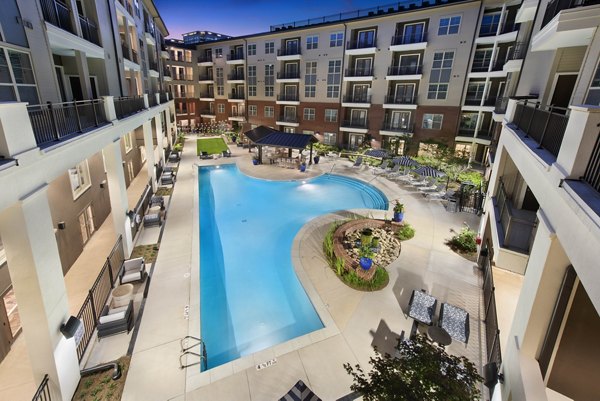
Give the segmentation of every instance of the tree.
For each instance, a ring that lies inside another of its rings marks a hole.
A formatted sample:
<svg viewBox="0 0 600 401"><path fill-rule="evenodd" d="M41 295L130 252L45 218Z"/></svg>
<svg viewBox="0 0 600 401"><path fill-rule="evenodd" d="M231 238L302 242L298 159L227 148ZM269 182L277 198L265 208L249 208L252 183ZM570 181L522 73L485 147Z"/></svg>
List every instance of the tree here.
<svg viewBox="0 0 600 401"><path fill-rule="evenodd" d="M376 355L370 359L371 371L366 375L358 363L354 368L349 364L344 365L345 369L354 379L351 389L361 394L366 401L475 401L480 399L479 384L482 380L473 364L467 358L450 355L441 347L433 345L427 337L416 335L410 340L398 340L396 356L382 355L375 349Z"/></svg>

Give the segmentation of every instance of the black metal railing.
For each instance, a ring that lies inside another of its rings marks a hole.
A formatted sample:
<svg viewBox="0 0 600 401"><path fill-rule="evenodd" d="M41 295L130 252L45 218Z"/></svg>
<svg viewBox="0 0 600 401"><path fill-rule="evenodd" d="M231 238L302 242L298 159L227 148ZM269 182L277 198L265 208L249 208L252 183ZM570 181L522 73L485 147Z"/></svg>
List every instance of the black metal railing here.
<svg viewBox="0 0 600 401"><path fill-rule="evenodd" d="M134 217L131 223L131 232L132 238L134 238L143 224L143 220L145 212L150 202L153 192L151 182L145 186L145 188L136 205L133 210L134 212Z"/></svg>
<svg viewBox="0 0 600 401"><path fill-rule="evenodd" d="M504 114L506 111L508 103L508 97L500 97L496 99L494 113L499 114Z"/></svg>
<svg viewBox="0 0 600 401"><path fill-rule="evenodd" d="M397 35L392 37L391 45L393 46L417 43L427 42L427 32L419 32L421 33L416 33L405 35Z"/></svg>
<svg viewBox="0 0 600 401"><path fill-rule="evenodd" d="M486 336L485 337L486 345L487 363L496 363L499 368L502 361L500 342L500 333L497 316L497 312L495 300L495 288L493 279L492 262L487 248L483 248L481 252L479 261L480 267L483 272L483 289L484 311L484 319Z"/></svg>
<svg viewBox="0 0 600 401"><path fill-rule="evenodd" d="M385 103L388 104L416 104L416 96L409 96L391 95L387 95L385 98Z"/></svg>
<svg viewBox="0 0 600 401"><path fill-rule="evenodd" d="M280 115L277 119L277 121L282 122L294 123L298 123L298 119L297 115Z"/></svg>
<svg viewBox="0 0 600 401"><path fill-rule="evenodd" d="M229 61L244 60L244 57L243 53L232 53L227 55L227 60Z"/></svg>
<svg viewBox="0 0 600 401"><path fill-rule="evenodd" d="M148 66L150 70L157 71L157 72L159 71L158 62L154 60L150 59L148 63Z"/></svg>
<svg viewBox="0 0 600 401"><path fill-rule="evenodd" d="M97 26L93 21L86 17L79 15L79 19L83 38L90 42L95 44L101 47Z"/></svg>
<svg viewBox="0 0 600 401"><path fill-rule="evenodd" d="M29 115L37 145L40 146L48 145L87 132L94 128L108 124L106 117L104 107L104 103L102 99L95 99L93 100L79 101L63 103L54 103L49 102L44 105L35 105L27 106Z"/></svg>
<svg viewBox="0 0 600 401"><path fill-rule="evenodd" d="M170 68L165 66L163 70L163 76L166 77L171 77L172 75L170 69Z"/></svg>
<svg viewBox="0 0 600 401"><path fill-rule="evenodd" d="M141 111L145 109L144 101L143 97L139 96L135 96L131 97L122 97L114 99L114 104L117 118L120 119L132 115Z"/></svg>
<svg viewBox="0 0 600 401"><path fill-rule="evenodd" d="M214 97L214 92L200 92L199 97L202 98L208 98L213 99Z"/></svg>
<svg viewBox="0 0 600 401"><path fill-rule="evenodd" d="M193 76L190 74L175 74L172 76L174 80L191 81L193 80Z"/></svg>
<svg viewBox="0 0 600 401"><path fill-rule="evenodd" d="M122 53L123 57L129 60L133 59L131 57L129 48L126 43L122 41L121 44Z"/></svg>
<svg viewBox="0 0 600 401"><path fill-rule="evenodd" d="M236 72L228 74L227 78L229 81L234 80L244 80L244 73L242 72Z"/></svg>
<svg viewBox="0 0 600 401"><path fill-rule="evenodd" d="M215 111L210 109L202 109L200 112L201 115L215 115Z"/></svg>
<svg viewBox="0 0 600 401"><path fill-rule="evenodd" d="M352 40L347 42L346 49L348 50L359 49L372 48L376 47L376 39L372 39L370 40Z"/></svg>
<svg viewBox="0 0 600 401"><path fill-rule="evenodd" d="M71 22L70 15L71 11L67 5L60 1L56 0L40 0L40 4L42 9L44 20L56 26L73 34L77 34Z"/></svg>
<svg viewBox="0 0 600 401"><path fill-rule="evenodd" d="M565 9L594 5L600 4L600 0L553 0L547 4L546 11L543 18L542 23L542 28L546 26L559 12Z"/></svg>
<svg viewBox="0 0 600 401"><path fill-rule="evenodd" d="M503 180L500 178L498 190L495 197L497 212L498 223L501 225L503 233L502 238L502 246L505 248L528 254L533 243L537 224L537 220L535 212L531 211L516 209L510 199L505 188Z"/></svg>
<svg viewBox="0 0 600 401"><path fill-rule="evenodd" d="M527 43L525 42L516 42L509 50L507 54L506 61L524 59L525 56L527 51Z"/></svg>
<svg viewBox="0 0 600 401"><path fill-rule="evenodd" d="M164 92L160 92L159 97L161 105L162 104L167 102L168 101L167 94Z"/></svg>
<svg viewBox="0 0 600 401"><path fill-rule="evenodd" d="M368 120L366 119L351 119L347 120L343 120L341 125L342 127L353 128L360 128L364 129L368 128Z"/></svg>
<svg viewBox="0 0 600 401"><path fill-rule="evenodd" d="M300 72L298 71L293 71L289 72L278 72L277 75L277 79L299 79L300 77Z"/></svg>
<svg viewBox="0 0 600 401"><path fill-rule="evenodd" d="M299 101L299 96L296 92L295 94L283 94L277 95L277 101Z"/></svg>
<svg viewBox="0 0 600 401"><path fill-rule="evenodd" d="M388 66L388 71L387 75L389 76L402 75L414 75L421 74L422 72L422 65L417 65L403 66L393 65L389 67Z"/></svg>
<svg viewBox="0 0 600 401"><path fill-rule="evenodd" d="M504 34L519 30L519 28L520 24L515 22L514 20L509 20L511 21L505 21L505 22L500 31L500 34Z"/></svg>
<svg viewBox="0 0 600 401"><path fill-rule="evenodd" d="M91 340L103 307L106 303L113 287L119 271L125 258L121 236L120 235L115 244L87 295L76 317L82 322L84 329L83 337L77 347L78 360L81 361Z"/></svg>
<svg viewBox="0 0 600 401"><path fill-rule="evenodd" d="M204 55L206 56L199 56L197 57L197 61L198 63L213 62L212 56L208 56Z"/></svg>
<svg viewBox="0 0 600 401"><path fill-rule="evenodd" d="M49 384L49 378L48 374L45 374L36 392L32 398L32 401L50 401L52 400L51 395Z"/></svg>
<svg viewBox="0 0 600 401"><path fill-rule="evenodd" d="M200 74L199 77L199 81L214 81L214 77L213 74Z"/></svg>
<svg viewBox="0 0 600 401"><path fill-rule="evenodd" d="M158 105L157 99L156 98L156 94L154 93L149 93L148 96L148 101L149 107L154 107Z"/></svg>
<svg viewBox="0 0 600 401"><path fill-rule="evenodd" d="M299 46L292 46L288 48L285 47L277 50L277 56L288 56L301 55L301 47Z"/></svg>
<svg viewBox="0 0 600 401"><path fill-rule="evenodd" d="M399 132L410 133L414 133L414 129L415 125L414 123L405 124L393 121L384 121L384 122L381 129L386 131Z"/></svg>
<svg viewBox="0 0 600 401"><path fill-rule="evenodd" d="M244 100L245 98L245 94L243 93L231 93L228 95L228 99L240 100Z"/></svg>
<svg viewBox="0 0 600 401"><path fill-rule="evenodd" d="M229 115L229 117L245 117L245 113L243 112L237 111L235 112L231 112Z"/></svg>
<svg viewBox="0 0 600 401"><path fill-rule="evenodd" d="M591 186L598 192L600 192L600 135L598 135L584 174L583 179L586 182Z"/></svg>
<svg viewBox="0 0 600 401"><path fill-rule="evenodd" d="M489 71L490 61L489 59L479 59L475 58L472 64L471 72L485 72Z"/></svg>
<svg viewBox="0 0 600 401"><path fill-rule="evenodd" d="M524 100L517 103L514 117L512 122L520 129L524 132L526 137L533 139L539 145L538 148L543 148L557 158L568 122L568 109L552 106L543 106L538 102L528 102L528 100Z"/></svg>
<svg viewBox="0 0 600 401"><path fill-rule="evenodd" d="M371 95L363 94L359 95L352 95L344 96L343 101L345 103L370 103L371 101Z"/></svg>
<svg viewBox="0 0 600 401"><path fill-rule="evenodd" d="M367 68L349 68L345 70L345 72L344 76L347 77L366 77L373 76L373 70L372 66Z"/></svg>

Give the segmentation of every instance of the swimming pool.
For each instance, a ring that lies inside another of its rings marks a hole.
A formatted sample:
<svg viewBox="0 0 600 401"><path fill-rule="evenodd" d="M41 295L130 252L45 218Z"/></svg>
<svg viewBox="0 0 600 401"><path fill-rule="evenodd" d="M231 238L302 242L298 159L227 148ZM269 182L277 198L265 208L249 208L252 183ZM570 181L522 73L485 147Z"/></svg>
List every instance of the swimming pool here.
<svg viewBox="0 0 600 401"><path fill-rule="evenodd" d="M348 178L335 175L326 175L304 181L268 181L251 178L239 172L236 165L224 165L216 167L199 167L200 269L200 293L201 335L206 345L208 369L319 329L324 326L297 277L291 262L291 249L293 238L304 224L317 216L339 210L359 208L388 209L388 203L384 194L370 185Z"/></svg>

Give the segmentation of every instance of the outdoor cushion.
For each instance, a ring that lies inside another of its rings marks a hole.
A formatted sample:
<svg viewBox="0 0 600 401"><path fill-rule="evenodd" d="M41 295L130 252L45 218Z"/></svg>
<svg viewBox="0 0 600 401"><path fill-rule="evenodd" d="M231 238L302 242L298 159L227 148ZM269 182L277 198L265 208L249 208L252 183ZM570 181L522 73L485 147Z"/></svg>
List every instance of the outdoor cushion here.
<svg viewBox="0 0 600 401"><path fill-rule="evenodd" d="M129 305L123 305L125 306L116 307L108 310L108 315L112 315L120 312L124 312L127 310L128 306Z"/></svg>
<svg viewBox="0 0 600 401"><path fill-rule="evenodd" d="M100 324L104 324L115 321L120 320L125 318L125 315L126 311L121 311L113 314L109 314L102 316L98 319ZM127 309L127 307L124 308Z"/></svg>

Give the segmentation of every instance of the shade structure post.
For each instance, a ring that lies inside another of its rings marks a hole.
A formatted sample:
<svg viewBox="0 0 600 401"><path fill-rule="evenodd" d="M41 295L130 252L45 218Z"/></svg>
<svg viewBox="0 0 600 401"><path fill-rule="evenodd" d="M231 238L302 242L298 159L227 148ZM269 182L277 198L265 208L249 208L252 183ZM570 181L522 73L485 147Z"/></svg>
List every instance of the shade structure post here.
<svg viewBox="0 0 600 401"><path fill-rule="evenodd" d="M309 161L309 165L312 165L313 155L313 145L311 141L310 146Z"/></svg>

